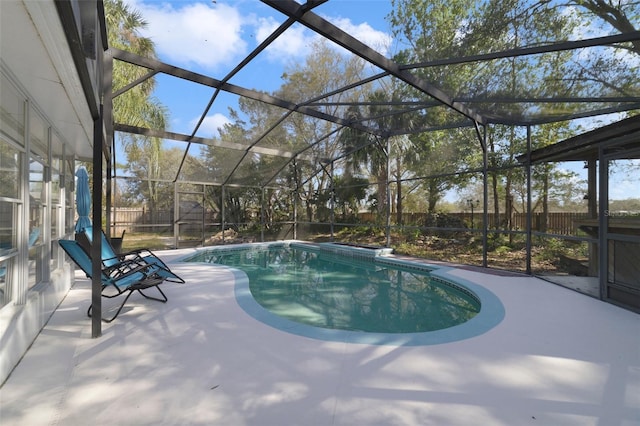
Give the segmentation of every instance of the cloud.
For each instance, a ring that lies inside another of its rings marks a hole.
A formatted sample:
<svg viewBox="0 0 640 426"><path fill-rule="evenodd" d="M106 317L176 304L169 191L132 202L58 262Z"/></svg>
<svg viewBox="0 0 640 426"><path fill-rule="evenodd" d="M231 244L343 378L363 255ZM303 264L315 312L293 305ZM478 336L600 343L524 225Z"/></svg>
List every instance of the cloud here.
<svg viewBox="0 0 640 426"><path fill-rule="evenodd" d="M328 20L344 31L380 53L386 56L391 45L392 39L390 35L384 32L376 30L367 23L355 24L349 19L345 18L328 18Z"/></svg>
<svg viewBox="0 0 640 426"><path fill-rule="evenodd" d="M292 58L302 57L307 53L305 48L308 47L316 36L299 24L290 27L273 42L269 45L265 51L269 59L275 62L285 62ZM261 43L279 27L280 23L272 17L259 18L256 22L256 42Z"/></svg>
<svg viewBox="0 0 640 426"><path fill-rule="evenodd" d="M296 24L289 28L270 45L265 51L271 61L285 62L290 59L304 57L308 52L307 48L313 44L320 37L300 24ZM324 17L341 29L380 53L386 55L391 44L392 39L388 34L374 29L367 23L355 24L348 18L334 18ZM281 24L272 17L256 19L256 39L258 43L264 41ZM341 52L342 48L335 46Z"/></svg>
<svg viewBox="0 0 640 426"><path fill-rule="evenodd" d="M224 4L211 5L200 3L187 4L181 7L175 7L167 3L137 2L131 5L139 11L148 23L147 29L143 31L142 35L149 37L155 42L158 55L164 61L184 67L195 65L208 70L214 70L226 64L235 63L246 54L247 44L242 38L242 31L245 23L238 9Z"/></svg>
<svg viewBox="0 0 640 426"><path fill-rule="evenodd" d="M618 160L614 163L610 165L609 188L609 199L619 199L640 198L640 189L637 182L637 176L640 169L640 159L631 159L627 160Z"/></svg>
<svg viewBox="0 0 640 426"><path fill-rule="evenodd" d="M231 122L225 115L219 113L213 114L215 115L206 116L201 125L197 133L206 137L213 137L219 135L219 131L218 129ZM191 120L190 125L194 129L200 118L200 116Z"/></svg>
<svg viewBox="0 0 640 426"><path fill-rule="evenodd" d="M252 11L243 10L248 6L245 2L216 3L158 2L150 0L125 0L131 8L140 12L149 25L141 34L154 40L160 60L171 64L187 68L200 67L205 71L225 71L246 56L250 48L249 43L258 44L263 41L280 25L281 21L271 16L258 16ZM293 24L265 50L266 57L272 62L286 63L292 60L303 58L307 54L308 49L319 36L299 24ZM329 21L386 56L391 42L391 37L386 33L376 30L367 23L354 24L349 18L324 17Z"/></svg>

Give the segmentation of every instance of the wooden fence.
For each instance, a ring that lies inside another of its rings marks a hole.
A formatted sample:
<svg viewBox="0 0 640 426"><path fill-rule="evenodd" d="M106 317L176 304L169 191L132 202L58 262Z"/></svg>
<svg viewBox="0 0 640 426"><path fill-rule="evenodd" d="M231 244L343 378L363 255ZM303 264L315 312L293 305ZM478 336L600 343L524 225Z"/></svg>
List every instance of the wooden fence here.
<svg viewBox="0 0 640 426"><path fill-rule="evenodd" d="M124 231L130 232L173 233L174 217L174 210L160 210L152 212L144 208L114 208L112 211L111 219L113 224L112 234L117 235ZM214 220L215 212L207 210L203 210L202 206L191 206L182 210L179 222L182 224L181 231L188 231L192 228L197 229L201 228L203 220L206 222L210 222Z"/></svg>
<svg viewBox="0 0 640 426"><path fill-rule="evenodd" d="M129 232L173 232L174 214L173 210L164 210L153 212L143 208L118 208L112 210L113 232L115 236L125 230ZM562 212L548 213L547 219L546 230L544 224L544 214L535 212L532 216L532 230L562 235L576 235L578 230L574 222L588 217L588 213ZM470 212L441 214L434 226L447 227L464 227L482 229L483 213L474 213L473 218ZM205 223L212 223L220 220L216 212L208 210L203 211L202 206L194 206L181 212L180 222L188 228L190 223L197 227L202 226L203 216ZM493 213L488 213L489 229L526 230L526 213L512 213L510 226L504 214L497 216ZM403 218L403 225L426 226L428 214L424 213L404 213ZM376 223L376 215L372 213L359 213L358 218L361 223ZM396 217L395 213L391 218L395 225ZM336 216L336 222L341 221ZM429 225L433 224L433 218Z"/></svg>
<svg viewBox="0 0 640 426"><path fill-rule="evenodd" d="M483 213L456 212L436 215L429 219L428 213L404 213L402 221L403 225L446 227L452 228L465 227L477 229L483 229ZM532 218L532 230L562 235L576 235L578 230L575 224L577 220L588 218L588 213L562 212L554 212L547 215L546 227L543 213L533 213ZM526 230L526 222L527 218L525 213L512 213L510 220L503 214L488 213L489 229L514 230ZM360 213L359 218L363 223L375 223L376 213ZM395 213L392 217L392 223L396 225L397 219Z"/></svg>

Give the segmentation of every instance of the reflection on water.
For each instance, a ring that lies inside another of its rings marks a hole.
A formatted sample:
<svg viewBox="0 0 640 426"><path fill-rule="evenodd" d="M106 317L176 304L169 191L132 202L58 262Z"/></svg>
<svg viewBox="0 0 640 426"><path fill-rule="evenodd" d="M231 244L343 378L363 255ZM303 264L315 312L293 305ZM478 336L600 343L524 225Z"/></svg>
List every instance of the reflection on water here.
<svg viewBox="0 0 640 426"><path fill-rule="evenodd" d="M207 262L231 266L244 271L249 277L251 293L257 302L271 312L297 322L324 328L389 333L403 333L432 331L451 327L469 320L479 312L480 304L468 294L431 279L427 274L388 267L342 257L333 254L312 252L299 249L279 247L260 250L203 252L191 261Z"/></svg>

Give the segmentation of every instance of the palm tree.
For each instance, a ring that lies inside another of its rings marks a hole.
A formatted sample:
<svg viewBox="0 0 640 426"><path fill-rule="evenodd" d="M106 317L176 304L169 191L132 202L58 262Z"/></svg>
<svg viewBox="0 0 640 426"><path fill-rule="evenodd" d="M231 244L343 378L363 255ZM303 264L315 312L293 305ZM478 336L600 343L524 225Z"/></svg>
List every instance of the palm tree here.
<svg viewBox="0 0 640 426"><path fill-rule="evenodd" d="M363 173L374 178L377 185L376 194L376 206L379 220L383 217L387 207L387 201L386 197L387 187L387 158L386 153L381 145L384 141L374 136L353 128L347 127L342 130L340 137L340 143L347 162L345 173L349 177L355 174ZM357 106L348 107L347 114L347 120L357 123L362 120L362 114Z"/></svg>
<svg viewBox="0 0 640 426"><path fill-rule="evenodd" d="M139 32L146 27L147 23L138 11L132 9L122 0L106 0L104 4L109 46L134 53L141 56L152 58L156 57L155 47L152 40L141 36ZM155 85L154 78L149 78L113 99L113 116L115 122L160 130L164 130L168 119L167 109L152 96ZM157 179L161 177L162 142L159 138L130 135L121 135L121 141L127 156L127 167L137 175L146 180L146 185L141 186L143 194L147 201L149 209L154 213L158 198L158 184ZM147 69L119 61L114 61L113 78L113 91L117 90L148 73Z"/></svg>
<svg viewBox="0 0 640 426"><path fill-rule="evenodd" d="M392 136L390 141L385 138L370 135L352 128L345 128L342 133L340 139L344 155L348 154L346 173L359 173L365 170L368 175L375 179L377 210L379 219L385 216L390 202L387 198L389 180L392 176L396 184L396 210L398 223L402 223L402 178L406 163L411 156L411 139L400 136ZM399 96L399 89L393 85L375 91L369 95L368 99L372 102L367 111L371 123L379 130L384 133L392 129L409 128L413 125L411 119L406 115L393 114L389 107L384 105L385 101L390 97L393 103ZM347 119L353 122L363 122L362 114L357 107L350 107L347 112ZM388 154L396 166L393 170L389 170ZM391 152L387 154L388 144L391 148Z"/></svg>

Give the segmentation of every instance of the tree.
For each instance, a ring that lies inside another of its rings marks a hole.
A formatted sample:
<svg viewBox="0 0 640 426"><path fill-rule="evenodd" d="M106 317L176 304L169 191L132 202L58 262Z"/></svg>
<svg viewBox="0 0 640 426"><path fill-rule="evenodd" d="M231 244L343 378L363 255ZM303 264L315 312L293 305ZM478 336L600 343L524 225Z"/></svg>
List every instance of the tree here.
<svg viewBox="0 0 640 426"><path fill-rule="evenodd" d="M462 173L473 166L474 145L478 145L470 131L463 129L448 130L425 132L411 136L417 152L416 156L424 160L412 166L419 176L424 177L422 186L427 197L427 213L434 213L438 202L442 199L445 193L457 186L463 186L472 176Z"/></svg>
<svg viewBox="0 0 640 426"><path fill-rule="evenodd" d="M346 128L341 132L339 140L342 152L345 157L345 173L369 177L375 186L375 206L380 222L388 210L393 210L395 199L395 211L397 215L397 223L402 223L403 201L403 181L411 172L407 165L411 160L416 161L411 139L401 134L395 135L391 134L400 128L409 133L413 126L414 114L394 111L394 104L399 102L408 93L395 81L387 82L383 80L378 88L366 96L368 106L364 112L357 106L351 106L347 109L346 120L358 123L365 121L381 134L387 136L382 137L351 128ZM395 182L395 195L389 200L387 194L391 192L390 182Z"/></svg>
<svg viewBox="0 0 640 426"><path fill-rule="evenodd" d="M640 4L636 1L589 0L573 0L566 3L567 6L574 7L578 12L581 18L588 21L592 21L596 19L608 24L614 29L621 33L630 33L638 30L638 16L640 16ZM622 45L619 47L640 56L640 41L635 40L628 44ZM550 2L546 1L542 1L538 3L541 6Z"/></svg>
<svg viewBox="0 0 640 426"><path fill-rule="evenodd" d="M426 62L437 59L502 51L527 46L541 45L570 39L580 26L602 19L622 33L635 30L629 17L638 15L638 4L630 2L611 3L605 0L577 0L568 2L568 6L585 12L576 17L566 11L566 5L553 1L528 2L520 0L491 0L480 3L462 0L453 1L393 0L394 9L389 17L396 34L404 38L409 46L406 56L417 62ZM450 66L429 67L415 71L423 78L456 97L480 97L487 100L481 106L485 112L501 107L503 116L507 114L520 122L532 119L531 114L551 114L572 112L581 106L576 103L549 103L533 109L513 103L508 111L497 99L585 97L606 93L620 95L637 94L638 84L637 62L614 63L615 54L606 54L611 51L604 48L595 50L589 67L581 66L578 52L563 51ZM501 206L505 209L504 221L496 221L495 226L511 228L510 218L513 205L513 188L524 178L516 166L515 156L526 151L526 138L523 128L493 125L489 129L487 143L491 201L496 218L500 216ZM572 127L571 122L533 127L533 148L538 148L565 138ZM539 170L547 175L539 180L545 182L559 175L552 164ZM548 212L548 198L543 187L541 201L543 211ZM633 51L638 47L634 44L624 44L617 48ZM436 156L422 155L429 163ZM437 151L437 146L432 142L430 148Z"/></svg>
<svg viewBox="0 0 640 426"><path fill-rule="evenodd" d="M346 175L334 178L335 195L335 201L336 207L340 209L342 216L341 221L345 222L349 220L353 220L358 213L360 204L366 197L366 188L368 184L368 180L364 178L352 177L354 176Z"/></svg>
<svg viewBox="0 0 640 426"><path fill-rule="evenodd" d="M534 3L522 0L514 0L506 1L499 0L487 3L483 19L478 19L477 28L486 27L490 32L486 34L518 34L521 46L550 43L574 38L583 34L585 38L618 33L628 33L637 31L637 18L640 14L640 3L629 1L591 0L572 0L565 2L541 0ZM558 98L570 94L574 96L638 96L638 67L637 56L640 52L640 41L627 42L572 52L545 54L532 59L544 66L545 62L554 63L555 71L547 69L540 73L551 86L547 87L546 94L555 94ZM570 105L561 105L562 108L570 108ZM494 42L490 36L484 39ZM560 81L559 85L553 81Z"/></svg>
<svg viewBox="0 0 640 426"><path fill-rule="evenodd" d="M319 103L315 108L322 112L336 116L344 116L342 103L362 100L363 93L367 90L366 86L356 88L348 92L332 93L336 90L361 79L364 71L364 62L355 56L345 55L344 51L337 51L336 47L323 40L312 44L310 53L302 64L289 67L283 76L285 81L277 94L296 100L313 100ZM341 151L340 136L344 130L337 132L338 125L297 114L292 118L291 131L289 135L290 141L297 146L310 146L306 152L320 159L335 158ZM315 220L318 213L323 211L325 216L329 211L327 203L330 199L330 190L332 186L331 164L311 164L301 161L297 163L296 177L311 176L304 185L301 180L297 185L298 193L303 203L309 221ZM334 164L334 172L339 172Z"/></svg>
<svg viewBox="0 0 640 426"><path fill-rule="evenodd" d="M216 185L207 187L207 193L205 199L209 207L221 213L224 208L226 223L231 223L235 230L239 230L238 224L247 223L250 219L250 212L259 210L261 195L257 187L259 183L259 175L256 170L258 158L247 154L242 150L223 148L224 143L249 146L254 136L259 130L258 126L249 127L237 111L231 110L230 115L231 121L219 129L219 135L212 138L214 143L201 148L200 155L202 162L202 174L197 178ZM250 103L241 100L240 106L243 111L248 111L252 114L257 107L252 108ZM223 190L222 185L228 185Z"/></svg>
<svg viewBox="0 0 640 426"><path fill-rule="evenodd" d="M377 136L371 135L359 130L350 128L345 128L341 133L339 141L341 146L342 152L346 157L345 172L348 176L358 176L371 177L375 186L376 203L375 204L379 219L383 217L387 209L387 196L388 174L386 145L386 141ZM351 107L347 116L350 121L362 121L362 115L357 107ZM373 98L381 98L380 92L371 96Z"/></svg>
<svg viewBox="0 0 640 426"><path fill-rule="evenodd" d="M380 88L370 95L371 105L368 112L371 121L380 132L387 135L378 146L372 145L367 149L377 149L377 153L370 153L370 158L381 163L370 168L378 171L378 198L379 214L389 209L392 214L395 206L396 224L403 224L403 180L411 177L412 171L409 165L419 161L419 156L413 145L412 139L406 135L414 128L418 113L412 112L405 112L401 114L394 110L394 105L411 94L410 90L396 80L391 80L388 84L383 80ZM395 60L400 61L403 56L395 56ZM396 134L391 132L407 132L404 134ZM395 185L395 192L391 185L392 181ZM385 101L391 106L384 105ZM389 191L390 198L386 196Z"/></svg>
<svg viewBox="0 0 640 426"><path fill-rule="evenodd" d="M407 63L417 63L474 53L474 47L464 43L468 35L467 23L471 22L477 9L476 2L469 0L437 1L409 0L393 0L393 10L388 17L395 35L405 41L409 47L395 57ZM429 212L434 212L437 204L446 191L457 185L462 185L466 178L462 175L452 177L451 172L464 170L469 161L470 147L478 147L477 138L468 138L468 132L439 130L419 132L410 136L412 161L408 165L415 175L425 178L423 187L428 197L427 207ZM440 89L444 89L455 97L469 95L460 88L466 88L471 94L486 78L481 70L468 67L460 67L453 70L446 67L427 67L414 70L417 75ZM451 110L443 106L429 106L411 119L413 128L438 128L449 124L453 121L462 122ZM424 94L410 91L409 95L417 101L424 101Z"/></svg>
<svg viewBox="0 0 640 426"><path fill-rule="evenodd" d="M174 184L169 177L176 175L183 156L183 149L174 147L163 151L161 156L157 159L157 166L163 173L158 180L153 181L154 198L158 200L154 204L153 214L157 210L171 210L174 206ZM122 200L129 205L137 205L144 204L149 198L149 184L147 166L155 167L155 163L144 159L136 163L136 167L124 166L130 171L130 175L126 179L126 185L123 189Z"/></svg>
<svg viewBox="0 0 640 426"><path fill-rule="evenodd" d="M127 170L145 182L145 186L137 186L151 210L155 211L160 199L161 190L158 181L161 177L161 165L163 152L161 139L129 134L120 134L120 140L127 157ZM168 119L166 108L152 95L155 85L154 78L149 78L113 99L113 116L115 122L160 130L164 130ZM142 37L139 32L148 25L139 12L131 8L122 0L105 0L105 18L107 26L109 46L126 50L141 56L152 58L156 57L154 45L150 38ZM116 91L146 74L148 70L124 62L114 61L113 78L113 90Z"/></svg>

